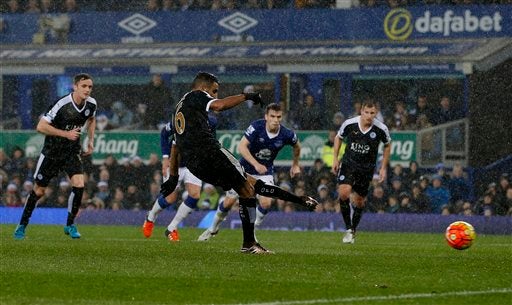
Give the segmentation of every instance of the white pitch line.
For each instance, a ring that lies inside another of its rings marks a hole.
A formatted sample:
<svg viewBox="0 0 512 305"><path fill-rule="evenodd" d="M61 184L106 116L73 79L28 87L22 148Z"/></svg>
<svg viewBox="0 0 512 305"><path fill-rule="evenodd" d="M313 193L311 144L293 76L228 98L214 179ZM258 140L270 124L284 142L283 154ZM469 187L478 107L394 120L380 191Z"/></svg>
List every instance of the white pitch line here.
<svg viewBox="0 0 512 305"><path fill-rule="evenodd" d="M501 289L496 289L477 291L464 291L456 292L434 293L424 293L406 294L383 296L353 297L330 299L303 300L295 301L281 301L258 303L249 303L227 304L221 304L224 305L298 305L321 304L346 303L355 302L382 301L391 300L410 299L433 298L456 296L466 296L490 294L512 293L512 288L505 288Z"/></svg>

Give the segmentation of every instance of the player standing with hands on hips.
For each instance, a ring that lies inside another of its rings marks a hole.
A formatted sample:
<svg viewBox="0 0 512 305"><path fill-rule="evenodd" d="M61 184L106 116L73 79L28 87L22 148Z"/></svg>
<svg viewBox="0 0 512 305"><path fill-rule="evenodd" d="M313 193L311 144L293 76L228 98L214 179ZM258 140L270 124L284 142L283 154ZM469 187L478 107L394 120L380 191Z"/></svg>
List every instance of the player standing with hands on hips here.
<svg viewBox="0 0 512 305"><path fill-rule="evenodd" d="M45 135L44 145L38 161L34 175L35 183L34 189L29 195L26 200L21 220L14 233L14 239L24 239L25 231L37 202L44 194L51 179L61 171L65 171L71 181L72 189L68 199L68 215L64 233L74 239L82 237L73 223L80 207L84 190L84 182L83 167L81 156L92 155L96 122L95 118L97 106L96 100L90 96L93 86L93 79L87 74L77 74L73 80L73 92L57 101L39 121L37 127L37 131ZM88 136L87 151L82 152L80 138L81 129L87 123Z"/></svg>
<svg viewBox="0 0 512 305"><path fill-rule="evenodd" d="M391 139L389 131L386 125L375 118L377 114L377 107L372 101L362 103L360 115L345 121L340 128L335 138L333 149L333 161L332 172L337 175L338 191L342 217L346 226L346 233L343 239L343 243L354 243L355 237L356 229L361 219L370 182L374 173L378 153L378 149L380 142L384 143L384 148L383 157L379 171L379 182L382 183L386 178L390 155L391 147ZM342 141L346 141L346 146L341 165L338 158ZM351 213L350 200L351 193L353 201L353 213Z"/></svg>
<svg viewBox="0 0 512 305"><path fill-rule="evenodd" d="M174 115L174 124L176 132L176 145L171 149L170 168L171 172L168 180L162 184L161 191L164 196L174 191L178 181L178 172L179 158L183 159L185 165L193 174L204 182L219 186L225 190L234 189L239 195L239 212L242 224L243 236L242 253L253 254L264 254L273 252L264 248L256 241L254 233L254 223L256 214L257 194L269 197L278 198L308 207L310 210L314 210L318 202L312 198L307 196L300 197L286 191L274 185L269 185L245 173L241 165L231 153L222 147L215 137L208 125L208 111L223 111L234 107L250 99L256 104L263 104L259 93L248 93L230 96L220 99L218 98L219 82L216 76L205 72L199 72L194 79L191 91L185 94L176 107Z"/></svg>

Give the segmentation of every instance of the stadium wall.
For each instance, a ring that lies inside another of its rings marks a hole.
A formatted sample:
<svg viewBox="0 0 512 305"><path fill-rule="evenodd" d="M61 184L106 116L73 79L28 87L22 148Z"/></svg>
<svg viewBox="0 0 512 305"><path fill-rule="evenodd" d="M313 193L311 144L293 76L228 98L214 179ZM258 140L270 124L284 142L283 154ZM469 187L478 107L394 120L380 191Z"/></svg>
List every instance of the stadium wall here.
<svg viewBox="0 0 512 305"><path fill-rule="evenodd" d="M467 221L473 225L478 234L493 234L512 235L512 218L497 216L490 217L480 216L472 216L421 214L374 214L366 213L363 218L359 227L359 231L391 232L443 233L450 223L459 220ZM344 227L340 215L336 213L327 213L323 214L303 212L286 213L280 212L273 212L268 214L260 229L267 230L298 231L343 231ZM79 213L77 224L98 225L125 225L140 226L145 218L146 211L133 211L121 210L117 211L105 210L94 211L84 210ZM32 218L31 224L63 224L67 216L67 208L40 208L35 211ZM216 211L199 211L192 214L182 222L182 226L189 227L208 228ZM10 208L0 207L0 224L18 224L23 208ZM222 228L241 228L241 223L238 212L233 211L222 224ZM157 225L165 226L174 215L175 211L164 211L156 221Z"/></svg>

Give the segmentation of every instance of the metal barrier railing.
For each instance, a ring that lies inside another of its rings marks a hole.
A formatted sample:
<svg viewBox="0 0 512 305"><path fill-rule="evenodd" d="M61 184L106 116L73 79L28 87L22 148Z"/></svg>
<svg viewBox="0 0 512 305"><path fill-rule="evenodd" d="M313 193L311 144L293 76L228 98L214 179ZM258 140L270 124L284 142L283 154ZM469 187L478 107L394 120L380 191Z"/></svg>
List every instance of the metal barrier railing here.
<svg viewBox="0 0 512 305"><path fill-rule="evenodd" d="M467 166L469 157L469 119L459 120L423 129L417 132L417 160L420 167L433 167L439 163L444 163L445 166L452 167L455 163L459 163L463 166Z"/></svg>

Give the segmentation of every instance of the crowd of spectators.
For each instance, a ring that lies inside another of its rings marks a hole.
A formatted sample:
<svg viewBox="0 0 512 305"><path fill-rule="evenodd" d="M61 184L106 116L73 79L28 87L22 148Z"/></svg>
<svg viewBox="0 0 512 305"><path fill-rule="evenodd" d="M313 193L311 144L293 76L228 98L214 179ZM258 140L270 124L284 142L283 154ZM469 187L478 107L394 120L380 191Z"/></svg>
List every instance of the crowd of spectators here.
<svg viewBox="0 0 512 305"><path fill-rule="evenodd" d="M481 191L473 189L462 166L457 164L450 169L445 168L443 164L438 164L434 173L418 168L416 162L411 162L410 166L405 168L398 164L389 169L388 180L384 183L379 183L377 175L371 182L366 210L373 213L429 213L446 215L453 214L461 215L512 216L512 190L511 177L505 172ZM152 154L148 162L144 162L137 156L118 160L112 156L108 156L101 165L93 165L89 159L85 163L85 189L82 207L87 209L134 210L148 210L158 196L161 180L161 164L157 154ZM278 170L275 175L276 184L299 195L314 194L321 204L317 208L316 213L340 212L337 200L335 177L321 159L317 159L312 167L304 168L303 174L298 178L290 179L285 168ZM33 188L33 174L36 166L34 158L24 158L24 151L16 147L9 155L0 148L0 175L1 195L0 206L15 207L23 206L26 197ZM45 195L39 200L39 206L67 208L67 198L71 190L69 181L66 176L62 175L50 184ZM207 184L203 188L198 209L216 209L223 194L221 190ZM301 209L291 203L277 200L273 206L274 210L287 212Z"/></svg>
<svg viewBox="0 0 512 305"><path fill-rule="evenodd" d="M512 0L97 0L93 1L85 0L7 0L2 2L0 12L5 13L40 13L44 14L55 13L73 13L83 11L145 11L149 12L168 11L203 10L228 10L251 9L271 9L294 8L299 9L322 8L378 7L390 7L390 8L421 5L446 5L469 4L511 4Z"/></svg>

